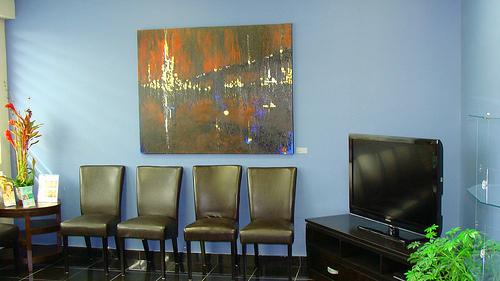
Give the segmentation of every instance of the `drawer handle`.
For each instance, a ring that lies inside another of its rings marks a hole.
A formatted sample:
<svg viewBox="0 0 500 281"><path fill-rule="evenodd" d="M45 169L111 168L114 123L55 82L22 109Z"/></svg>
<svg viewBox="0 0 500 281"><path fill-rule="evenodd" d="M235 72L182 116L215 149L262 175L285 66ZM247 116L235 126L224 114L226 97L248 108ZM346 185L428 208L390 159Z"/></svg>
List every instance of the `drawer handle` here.
<svg viewBox="0 0 500 281"><path fill-rule="evenodd" d="M339 271L334 269L330 267L327 267L327 272L330 274L334 275L338 275L339 273Z"/></svg>

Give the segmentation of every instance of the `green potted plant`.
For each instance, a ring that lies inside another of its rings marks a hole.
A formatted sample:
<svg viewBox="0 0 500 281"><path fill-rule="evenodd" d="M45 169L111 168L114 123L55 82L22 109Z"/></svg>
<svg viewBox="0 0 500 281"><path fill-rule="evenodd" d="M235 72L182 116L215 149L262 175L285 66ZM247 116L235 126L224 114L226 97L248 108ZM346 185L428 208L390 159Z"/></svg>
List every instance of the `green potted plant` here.
<svg viewBox="0 0 500 281"><path fill-rule="evenodd" d="M426 238L430 239L427 243L415 242L411 243L407 248L415 250L410 256L408 260L412 264L412 268L406 274L407 281L446 280L500 280L499 272L494 272L497 270L495 265L485 271L485 260L493 260L500 252L500 243L496 241L487 239L479 231L472 229L468 229L462 230L458 227L452 229L445 233L444 237L437 237L436 230L438 226L434 225L426 229Z"/></svg>
<svg viewBox="0 0 500 281"><path fill-rule="evenodd" d="M31 146L39 142L40 134L38 130L42 124L38 124L32 119L32 112L30 109L26 109L23 117L16 109L12 103L8 103L4 106L12 113L12 117L9 121L10 129L5 130L5 136L7 140L12 146L15 152L17 173L15 178L8 179L14 185L19 202L20 197L19 194L19 187L29 186L33 187L35 176L35 159L31 157L31 168L28 163L29 150Z"/></svg>

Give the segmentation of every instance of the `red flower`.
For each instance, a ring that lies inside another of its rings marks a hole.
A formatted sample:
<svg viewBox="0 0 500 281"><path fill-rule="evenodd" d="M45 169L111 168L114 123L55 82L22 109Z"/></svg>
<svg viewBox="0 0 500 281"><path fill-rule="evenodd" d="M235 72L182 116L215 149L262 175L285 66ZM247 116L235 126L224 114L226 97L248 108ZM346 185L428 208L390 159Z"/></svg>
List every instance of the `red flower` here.
<svg viewBox="0 0 500 281"><path fill-rule="evenodd" d="M12 103L8 103L4 105L6 106L5 107L14 111L15 113L16 111L16 110L13 104Z"/></svg>
<svg viewBox="0 0 500 281"><path fill-rule="evenodd" d="M6 130L5 132L5 136L7 140L11 143L12 146L14 146L14 144L11 133L9 130Z"/></svg>
<svg viewBox="0 0 500 281"><path fill-rule="evenodd" d="M11 119L9 121L9 125L14 126L16 122L15 120Z"/></svg>

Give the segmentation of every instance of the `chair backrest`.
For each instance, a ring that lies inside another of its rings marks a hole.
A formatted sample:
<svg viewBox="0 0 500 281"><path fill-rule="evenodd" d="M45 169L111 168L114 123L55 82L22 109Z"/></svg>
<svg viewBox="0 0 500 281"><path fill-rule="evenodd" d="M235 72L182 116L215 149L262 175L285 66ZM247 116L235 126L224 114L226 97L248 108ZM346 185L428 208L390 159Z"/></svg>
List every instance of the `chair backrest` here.
<svg viewBox="0 0 500 281"><path fill-rule="evenodd" d="M182 179L183 169L182 167L139 166L137 169L136 183L137 191L137 199L138 215L156 215L167 216L173 219L177 220L178 214L179 197Z"/></svg>
<svg viewBox="0 0 500 281"><path fill-rule="evenodd" d="M235 165L229 165L225 166L193 166L193 179L195 203L195 207L196 219L208 217L217 217L238 220L239 212L239 203L241 179L242 167Z"/></svg>
<svg viewBox="0 0 500 281"><path fill-rule="evenodd" d="M80 167L80 196L81 214L102 214L120 217L121 207L121 197L123 186L123 182L125 170L125 166L113 165L88 165Z"/></svg>
<svg viewBox="0 0 500 281"><path fill-rule="evenodd" d="M295 198L297 168L293 167L276 167L262 168L252 167L248 169L248 190L250 209L250 215L251 221L258 219L282 219L293 222L294 218Z"/></svg>

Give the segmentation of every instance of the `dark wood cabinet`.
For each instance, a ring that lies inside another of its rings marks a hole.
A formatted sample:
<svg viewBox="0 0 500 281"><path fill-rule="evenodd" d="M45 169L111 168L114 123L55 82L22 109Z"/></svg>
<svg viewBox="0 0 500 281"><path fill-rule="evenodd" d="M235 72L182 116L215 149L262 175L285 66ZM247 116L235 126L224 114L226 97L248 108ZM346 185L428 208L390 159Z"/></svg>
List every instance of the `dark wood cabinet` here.
<svg viewBox="0 0 500 281"><path fill-rule="evenodd" d="M407 260L410 253L405 243L363 230L358 229L359 225L382 231L386 226L380 223L350 214L306 219L306 240L309 274L314 280L339 281L404 280L404 273L411 267ZM411 241L422 237L409 232L401 231L400 236Z"/></svg>

